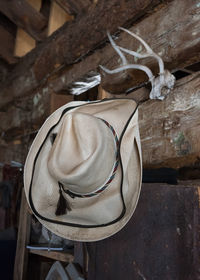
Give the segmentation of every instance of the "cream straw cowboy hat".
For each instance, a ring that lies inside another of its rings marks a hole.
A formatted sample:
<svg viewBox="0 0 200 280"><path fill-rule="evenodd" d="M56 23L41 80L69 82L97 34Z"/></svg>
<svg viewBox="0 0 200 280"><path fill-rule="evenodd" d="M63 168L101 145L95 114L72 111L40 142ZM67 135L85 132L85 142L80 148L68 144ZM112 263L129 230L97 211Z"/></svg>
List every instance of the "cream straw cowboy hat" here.
<svg viewBox="0 0 200 280"><path fill-rule="evenodd" d="M71 102L56 110L45 122L39 131L32 145L26 160L24 175L24 180L26 196L33 213L46 228L58 235L68 239L80 241L96 241L109 237L124 227L131 217L136 207L140 192L142 175L140 136L139 138L137 104L131 99L106 99L101 101L89 102Z"/></svg>

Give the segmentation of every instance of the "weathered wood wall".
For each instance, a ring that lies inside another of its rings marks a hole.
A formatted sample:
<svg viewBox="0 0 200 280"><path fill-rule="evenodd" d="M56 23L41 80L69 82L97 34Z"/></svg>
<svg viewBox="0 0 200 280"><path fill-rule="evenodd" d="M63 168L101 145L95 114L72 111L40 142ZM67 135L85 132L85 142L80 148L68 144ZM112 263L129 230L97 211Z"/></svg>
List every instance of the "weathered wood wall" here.
<svg viewBox="0 0 200 280"><path fill-rule="evenodd" d="M188 1L183 1L175 0L170 3L146 18L133 25L129 30L138 34L151 46L154 51L160 55L165 63L166 68L172 71L186 66L196 62L200 61L200 8L196 0ZM57 76L50 80L46 87L51 88L58 92L66 88L77 79L79 79L87 74L88 72L97 70L100 63L110 69L112 69L119 65L120 62L117 54L109 44L93 53L82 61L76 64L70 69L64 72L59 73L59 77ZM141 74L141 72L134 71L132 77L133 79L127 85L127 81L119 81L119 75L108 75L103 80L103 87L108 91L116 94L123 92L123 90L142 82L146 79L146 76ZM122 32L116 42L119 45L127 48L131 50L137 50L140 45L133 39L125 33ZM149 59L144 60L139 61L155 70L156 69L155 60Z"/></svg>
<svg viewBox="0 0 200 280"><path fill-rule="evenodd" d="M88 243L87 246L89 253L89 263L88 280L108 280L112 279L119 280L123 279L130 280L162 280L197 280L199 276L199 182L198 182L192 186L190 183L177 185L157 184L143 184L137 208L127 225L118 233L104 240Z"/></svg>
<svg viewBox="0 0 200 280"><path fill-rule="evenodd" d="M44 39L45 35L43 32L47 25L47 19L35 9L26 1L12 0L8 1L4 0L0 0L0 11L8 17L11 21L15 23L20 27L22 28L35 39L38 40Z"/></svg>
<svg viewBox="0 0 200 280"><path fill-rule="evenodd" d="M149 100L140 105L139 110L139 122L143 155L143 161L144 167L157 167L161 166L177 168L194 165L199 160L200 154L200 72L198 72L179 80L170 95L163 101L155 101ZM8 143L17 140L16 144L20 145L24 137L29 136L31 140L34 135L48 115L57 108L68 101L72 101L73 96L48 95L44 91L43 95L37 95L30 97L26 97L22 102L9 107L8 112L0 112L0 117L2 121L0 125L0 129L2 136L2 152ZM148 94L148 90L139 90L125 97L136 98L138 101ZM114 97L111 95L106 95L103 97Z"/></svg>
<svg viewBox="0 0 200 280"><path fill-rule="evenodd" d="M39 45L19 62L10 74L6 82L0 88L0 93L4 98L0 100L0 107L4 106L15 98L28 94L40 86L44 87L45 82L55 75L56 72L60 69L67 68L73 64L87 56L98 47L104 45L107 37L106 33L108 29L112 32L116 32L118 26L129 26L156 6L162 2L170 2L167 0L163 1L159 0L131 1L118 0L110 1L103 0L97 2L97 5L92 5L88 12L75 20L66 24Z"/></svg>
<svg viewBox="0 0 200 280"><path fill-rule="evenodd" d="M139 107L139 124L143 156L143 164L145 168L167 167L178 168L186 166L200 165L200 101L200 71L177 81L174 89L164 101L154 100L146 100L150 91L144 88L136 91L128 95L113 95L101 89L100 90L100 95L104 98L125 98L132 98L138 102L143 100L144 101Z"/></svg>
<svg viewBox="0 0 200 280"><path fill-rule="evenodd" d="M34 91L37 93L39 89L49 91L53 90L58 93L69 87L67 86L89 72L97 69L99 64L112 68L118 64L118 58L114 50L105 42L107 29L112 32L116 32L119 25L126 26L126 22L132 18L132 24L130 30L138 33L152 46L153 50L162 56L168 69L172 70L189 65L200 60L200 26L198 1L194 0L188 1L183 1L175 0L163 6L152 14L134 24L138 17L147 12L150 8L146 2L141 6L125 6L124 9L127 9L126 18L120 16L120 21L115 20L122 7L122 3L118 3L115 18L108 16L107 21L102 21L103 16L99 20L100 11L104 7L102 2L101 7L97 6L87 15L77 21L65 25L43 43L25 57L21 61L9 75L5 82L0 87L0 92L1 98L0 103L0 107L4 106L15 99ZM104 84L106 89L113 92L121 91L125 87L130 86L122 84L119 88L118 82L113 75L109 80L104 80ZM138 46L127 34L121 33L117 42L122 46L137 50ZM146 78L140 75L132 79L132 85ZM105 15L110 14L114 9L116 3L112 1L114 5L108 9L104 10ZM144 63L155 68L155 61L148 60ZM80 26L85 22L81 28L87 28L87 32L82 32ZM92 12L91 20L87 19ZM109 84L112 79L112 86ZM106 25L108 20L110 25ZM101 48L96 48L100 44ZM99 13L96 19L96 13ZM117 86L113 87L116 82ZM91 23L93 19L95 23Z"/></svg>
<svg viewBox="0 0 200 280"><path fill-rule="evenodd" d="M148 101L142 104L139 109L139 122L143 153L143 163L145 167L151 166L162 166L178 168L183 166L192 165L199 161L200 155L200 76L200 72L199 72L178 81L175 88L167 98L165 101Z"/></svg>
<svg viewBox="0 0 200 280"><path fill-rule="evenodd" d="M70 83L83 76L92 70L96 70L100 63L110 68L116 66L118 59L114 51L108 43L102 49L96 49L94 53L84 54L88 46L86 41L82 52L76 53L81 44L78 39L73 42L79 45L70 50L69 44L67 50L63 44L68 36L65 32L71 30L72 26L78 28L83 19L81 17L77 22L67 24L28 55L24 57L11 73L7 73L8 78L1 86L1 95L0 106L4 107L4 111L0 112L0 132L2 136L0 148L0 154L4 153L5 148L15 143L13 150L17 158L23 147L24 139L32 139L35 133L49 114L53 111L52 100L60 102L57 106L74 98L72 97L61 97L54 93L60 93L68 87ZM199 90L200 80L199 72L178 81L174 89L165 101L148 101L140 106L140 119L139 119L143 152L143 162L145 167L167 166L176 168L197 163L200 154L199 138L200 134L199 124L200 94ZM153 49L163 57L167 68L174 69L186 66L200 60L200 42L199 37L200 33L199 6L196 0L182 1L174 0L165 5L161 5L158 9L133 25L130 30L139 33L151 45ZM140 6L129 11L128 15L132 23L142 15L151 7L150 2L146 1ZM125 34L121 33L118 39L120 45L133 49L140 47ZM100 36L95 34L93 43L101 39L105 44L103 32ZM53 59L50 66L46 61L54 54L57 65ZM113 22L111 31L115 31L120 21ZM154 68L155 64L152 60L147 60L146 63ZM100 6L92 7L94 16ZM114 1L112 5L116 5L116 14L121 10ZM61 66L59 60L61 56L66 66ZM138 100L139 91L132 94ZM110 78L114 90L115 81ZM68 67L68 64L74 63L78 58L78 62ZM105 80L104 85L109 87L109 83ZM125 16L121 18L122 22L126 22ZM138 83L138 77L131 82ZM45 50L51 51L44 56ZM102 10L105 2L100 5ZM80 55L84 56L79 62ZM159 3L156 0L153 6ZM88 18L87 12L84 18ZM36 72L40 73L37 78ZM71 54L71 50L73 55L68 59ZM97 24L106 24L102 22ZM11 102L9 106L5 105Z"/></svg>

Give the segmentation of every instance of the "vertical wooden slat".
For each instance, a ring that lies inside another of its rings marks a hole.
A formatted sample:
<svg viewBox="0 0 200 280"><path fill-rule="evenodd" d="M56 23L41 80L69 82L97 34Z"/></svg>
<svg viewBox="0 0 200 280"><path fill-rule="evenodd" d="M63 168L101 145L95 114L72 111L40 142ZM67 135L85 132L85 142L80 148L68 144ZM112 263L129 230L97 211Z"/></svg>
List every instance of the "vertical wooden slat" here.
<svg viewBox="0 0 200 280"><path fill-rule="evenodd" d="M14 272L13 279L16 280L23 280L28 279L26 276L27 267L28 261L28 251L26 248L27 243L28 245L30 234L31 220L31 216L28 210L28 206L23 188L22 193L21 204L20 211L20 215L18 233L17 246L15 260Z"/></svg>

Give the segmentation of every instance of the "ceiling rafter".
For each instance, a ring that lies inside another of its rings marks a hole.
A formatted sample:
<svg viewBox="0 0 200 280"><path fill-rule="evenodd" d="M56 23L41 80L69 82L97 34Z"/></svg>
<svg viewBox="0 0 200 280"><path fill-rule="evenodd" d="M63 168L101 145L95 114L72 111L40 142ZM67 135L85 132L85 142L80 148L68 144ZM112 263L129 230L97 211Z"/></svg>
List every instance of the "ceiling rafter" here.
<svg viewBox="0 0 200 280"><path fill-rule="evenodd" d="M44 31L47 26L48 21L47 20L44 16L35 9L27 2L23 0L10 0L8 1L4 0L0 0L0 11L19 27L23 29L31 36L37 41L45 40L43 39L47 36L45 36Z"/></svg>
<svg viewBox="0 0 200 280"><path fill-rule="evenodd" d="M55 74L61 67L66 67L75 63L82 57L83 57L107 40L107 29L111 32L115 32L119 26L125 26L129 25L145 14L163 1L164 0L147 0L143 2L134 1L114 0L113 1L101 0L94 6L87 13L71 22L67 22L58 30L45 40L32 51L24 57L19 62L9 75L7 82L1 85L1 97L2 95L0 108L15 98L26 95L33 91L47 80L50 76Z"/></svg>

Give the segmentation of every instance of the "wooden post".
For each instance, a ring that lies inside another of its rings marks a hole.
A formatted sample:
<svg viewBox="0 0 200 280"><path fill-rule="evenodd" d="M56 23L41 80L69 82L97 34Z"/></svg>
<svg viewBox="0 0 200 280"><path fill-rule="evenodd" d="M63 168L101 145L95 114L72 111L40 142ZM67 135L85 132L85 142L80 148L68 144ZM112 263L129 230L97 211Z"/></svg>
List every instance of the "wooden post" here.
<svg viewBox="0 0 200 280"><path fill-rule="evenodd" d="M14 272L13 279L16 280L23 280L27 279L26 276L27 267L28 263L28 249L27 251L26 247L28 244L30 235L31 221L31 216L28 210L28 206L23 188L22 193L21 204L20 211L19 226L18 231L17 246L15 259Z"/></svg>

